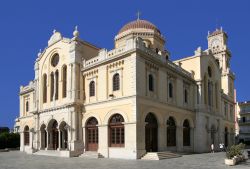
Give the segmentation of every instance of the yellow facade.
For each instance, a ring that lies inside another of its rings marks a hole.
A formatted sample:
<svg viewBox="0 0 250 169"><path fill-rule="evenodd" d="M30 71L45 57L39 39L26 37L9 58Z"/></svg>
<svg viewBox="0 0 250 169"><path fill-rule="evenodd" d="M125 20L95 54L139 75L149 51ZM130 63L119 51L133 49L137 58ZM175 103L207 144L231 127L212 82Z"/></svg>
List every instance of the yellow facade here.
<svg viewBox="0 0 250 169"><path fill-rule="evenodd" d="M116 158L139 159L149 151L208 152L212 143L216 146L223 142L227 145L234 144L234 97L233 89L234 75L230 70L229 63L231 55L226 45L227 36L222 30L218 30L208 35L208 49L203 51L199 47L193 56L172 62L169 53L165 48L165 40L159 29L150 22L138 19L125 25L115 37L115 48L109 51L97 47L79 38L79 33L77 29L73 32L73 38L64 38L59 32L55 31L49 40L48 45L43 51L39 53L35 63L35 79L26 86L20 88L20 116L15 124L20 126L21 140L21 151L40 154L54 154L60 156L77 156L86 154L90 151L94 151L100 156L110 158Z"/></svg>

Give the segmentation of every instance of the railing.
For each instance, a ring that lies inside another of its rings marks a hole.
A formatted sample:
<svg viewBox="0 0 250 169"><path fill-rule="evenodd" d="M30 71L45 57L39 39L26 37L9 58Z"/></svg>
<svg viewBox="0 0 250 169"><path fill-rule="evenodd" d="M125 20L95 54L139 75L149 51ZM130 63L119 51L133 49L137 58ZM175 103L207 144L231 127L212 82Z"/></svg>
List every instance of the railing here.
<svg viewBox="0 0 250 169"><path fill-rule="evenodd" d="M138 39L132 39L128 40L128 45L125 46L127 47L123 47L111 50L112 51L107 52L107 50L103 49L99 52L98 56L95 57L89 60L88 60L83 64L85 68L88 67L89 67L99 62L115 56L119 55L128 51L135 48L139 49L143 51L149 55L166 64L176 70L186 75L187 76L192 78L192 74L179 66L166 59L164 55L156 53L155 51L149 48L145 47L145 46L141 38L136 38ZM166 50L166 54L168 53Z"/></svg>

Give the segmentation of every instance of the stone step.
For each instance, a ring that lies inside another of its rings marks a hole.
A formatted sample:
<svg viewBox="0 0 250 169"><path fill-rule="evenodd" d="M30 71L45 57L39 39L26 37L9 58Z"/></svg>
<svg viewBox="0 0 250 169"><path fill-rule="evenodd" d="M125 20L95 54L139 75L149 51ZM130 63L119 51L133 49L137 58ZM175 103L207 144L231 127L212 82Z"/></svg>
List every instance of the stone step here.
<svg viewBox="0 0 250 169"><path fill-rule="evenodd" d="M56 151L58 150L40 150L32 154L37 155L51 156L62 157L70 157L70 152L66 150Z"/></svg>
<svg viewBox="0 0 250 169"><path fill-rule="evenodd" d="M151 152L147 153L140 159L145 160L159 160L163 159L176 158L181 157L181 155L170 152Z"/></svg>
<svg viewBox="0 0 250 169"><path fill-rule="evenodd" d="M100 153L93 151L87 151L85 152L78 157L85 158L104 158Z"/></svg>

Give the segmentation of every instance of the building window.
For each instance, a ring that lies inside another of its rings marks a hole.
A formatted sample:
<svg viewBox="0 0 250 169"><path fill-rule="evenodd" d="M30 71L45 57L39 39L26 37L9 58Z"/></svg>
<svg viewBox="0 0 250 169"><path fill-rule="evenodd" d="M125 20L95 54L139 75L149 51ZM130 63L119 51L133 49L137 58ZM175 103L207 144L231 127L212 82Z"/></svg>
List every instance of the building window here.
<svg viewBox="0 0 250 169"><path fill-rule="evenodd" d="M124 147L125 139L124 123L123 125L124 120L123 117L119 114L116 114L112 116L109 122L109 143L110 147Z"/></svg>
<svg viewBox="0 0 250 169"><path fill-rule="evenodd" d="M45 73L43 76L43 103L46 103L47 101L47 76Z"/></svg>
<svg viewBox="0 0 250 169"><path fill-rule="evenodd" d="M120 75L117 73L113 75L113 91L121 90L120 89Z"/></svg>
<svg viewBox="0 0 250 169"><path fill-rule="evenodd" d="M56 67L59 61L59 54L55 53L57 54L54 54L51 61L51 65L54 67Z"/></svg>
<svg viewBox="0 0 250 169"><path fill-rule="evenodd" d="M186 88L184 91L184 103L188 103L188 92Z"/></svg>
<svg viewBox="0 0 250 169"><path fill-rule="evenodd" d="M183 124L183 146L190 146L190 125L187 119L186 119Z"/></svg>
<svg viewBox="0 0 250 169"><path fill-rule="evenodd" d="M50 98L52 102L54 95L54 73L52 72L50 76L50 83L51 81L50 86Z"/></svg>
<svg viewBox="0 0 250 169"><path fill-rule="evenodd" d="M63 81L62 86L62 96L64 99L67 95L67 67L68 66L64 65L62 71L62 83Z"/></svg>
<svg viewBox="0 0 250 169"><path fill-rule="evenodd" d="M169 98L173 98L173 86L171 82L170 82L168 86L169 96Z"/></svg>
<svg viewBox="0 0 250 169"><path fill-rule="evenodd" d="M25 112L29 112L29 103L30 102L26 101L25 108Z"/></svg>
<svg viewBox="0 0 250 169"><path fill-rule="evenodd" d="M149 74L148 79L149 77L148 81L149 80L148 82L149 86L149 91L154 91L154 79L152 74Z"/></svg>
<svg viewBox="0 0 250 169"><path fill-rule="evenodd" d="M245 123L246 121L246 117L242 117L242 122Z"/></svg>
<svg viewBox="0 0 250 169"><path fill-rule="evenodd" d="M27 126L25 126L24 131L24 145L29 145L29 127Z"/></svg>
<svg viewBox="0 0 250 169"><path fill-rule="evenodd" d="M55 73L55 81L56 79L55 86L56 84L55 90L56 88L55 93L55 100L58 100L58 95L59 81L59 76L58 69Z"/></svg>
<svg viewBox="0 0 250 169"><path fill-rule="evenodd" d="M95 82L93 81L91 81L89 85L89 95L90 97L95 96Z"/></svg>
<svg viewBox="0 0 250 169"><path fill-rule="evenodd" d="M169 119L167 121L167 146L176 146L176 125L173 117L169 117Z"/></svg>
<svg viewBox="0 0 250 169"><path fill-rule="evenodd" d="M212 76L212 71L210 65L208 68L208 74L211 79Z"/></svg>

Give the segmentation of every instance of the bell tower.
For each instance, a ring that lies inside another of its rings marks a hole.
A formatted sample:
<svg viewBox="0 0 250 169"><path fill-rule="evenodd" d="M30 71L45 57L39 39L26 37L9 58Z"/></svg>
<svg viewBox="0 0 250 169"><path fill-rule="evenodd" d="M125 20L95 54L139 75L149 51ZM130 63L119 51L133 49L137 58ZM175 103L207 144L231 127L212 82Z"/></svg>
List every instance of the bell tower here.
<svg viewBox="0 0 250 169"><path fill-rule="evenodd" d="M212 53L216 59L217 63L218 63L221 70L221 82L222 88L227 95L233 96L234 94L234 78L235 80L234 74L230 69L231 52L230 51L227 44L228 37L226 33L226 32L223 31L222 27L219 29L217 29L213 32L212 33L208 32L208 38L207 36L208 42L208 48Z"/></svg>
<svg viewBox="0 0 250 169"><path fill-rule="evenodd" d="M210 33L208 33L208 49L210 49L215 57L220 67L221 70L222 68L222 72L227 72L230 67L231 52L230 51L228 48L227 43L228 37L226 33L226 32L223 31L222 26L220 29L216 29L214 32Z"/></svg>

